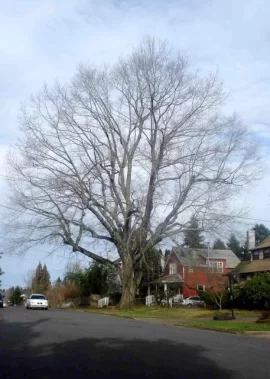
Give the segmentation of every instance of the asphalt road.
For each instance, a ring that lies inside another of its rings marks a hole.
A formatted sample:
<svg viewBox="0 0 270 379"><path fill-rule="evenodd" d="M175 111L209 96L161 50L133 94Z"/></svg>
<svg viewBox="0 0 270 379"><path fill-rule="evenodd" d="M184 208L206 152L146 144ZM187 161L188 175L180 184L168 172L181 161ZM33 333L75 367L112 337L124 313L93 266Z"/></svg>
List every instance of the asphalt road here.
<svg viewBox="0 0 270 379"><path fill-rule="evenodd" d="M0 378L76 378L123 378L127 379L156 378L215 379L248 378L265 379L270 378L270 341L255 338L214 332L185 329L163 326L140 321L129 320L64 310L51 310L47 311L33 310L28 310L18 307L0 309Z"/></svg>

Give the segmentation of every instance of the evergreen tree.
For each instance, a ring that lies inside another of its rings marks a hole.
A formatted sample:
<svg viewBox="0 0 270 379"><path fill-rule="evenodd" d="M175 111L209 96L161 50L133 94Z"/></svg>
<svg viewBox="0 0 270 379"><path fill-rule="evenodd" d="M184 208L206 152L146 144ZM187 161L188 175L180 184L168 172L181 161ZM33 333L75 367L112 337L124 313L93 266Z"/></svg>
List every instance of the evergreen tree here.
<svg viewBox="0 0 270 379"><path fill-rule="evenodd" d="M204 243L204 238L201 234L201 231L200 231L198 219L194 216L193 215L186 230L184 233L185 240L185 245L191 248L201 248L205 247Z"/></svg>
<svg viewBox="0 0 270 379"><path fill-rule="evenodd" d="M251 229L255 230L255 235L256 245L260 244L264 239L270 235L270 231L265 225L261 224L255 224L255 226Z"/></svg>
<svg viewBox="0 0 270 379"><path fill-rule="evenodd" d="M158 278L162 272L161 261L161 259L163 255L161 250L156 250L155 248L148 251L144 254L144 257L142 269L143 275L142 279L142 283L148 282L152 280L154 280Z"/></svg>
<svg viewBox="0 0 270 379"><path fill-rule="evenodd" d="M0 266L0 278L4 273L1 268ZM0 279L0 288L1 286L2 281Z"/></svg>
<svg viewBox="0 0 270 379"><path fill-rule="evenodd" d="M42 268L42 275L40 283L40 287L41 287L43 291L45 291L49 288L51 283L50 282L50 275L47 268L46 264L44 264Z"/></svg>
<svg viewBox="0 0 270 379"><path fill-rule="evenodd" d="M59 286L62 282L61 278L59 276L55 282L55 286Z"/></svg>
<svg viewBox="0 0 270 379"><path fill-rule="evenodd" d="M46 264L42 265L39 261L39 263L35 271L35 273L34 277L32 281L32 289L36 292L41 292L45 291L49 288L50 284L50 275L47 268Z"/></svg>
<svg viewBox="0 0 270 379"><path fill-rule="evenodd" d="M165 263L166 261L169 256L171 252L171 250L170 249L166 249L165 252L164 256L165 258Z"/></svg>
<svg viewBox="0 0 270 379"><path fill-rule="evenodd" d="M213 245L213 249L217 249L224 250L226 249L226 246L224 242L219 238L218 238L214 241Z"/></svg>
<svg viewBox="0 0 270 379"><path fill-rule="evenodd" d="M94 261L88 268L84 269L78 267L74 270L67 272L64 278L64 283L72 283L76 285L80 292L80 296L88 296L91 294L96 294L105 295L111 293L115 291L119 291L119 282L117 279L117 271L113 268L102 265Z"/></svg>
<svg viewBox="0 0 270 379"><path fill-rule="evenodd" d="M18 305L21 304L22 300L21 296L22 294L22 289L18 286L14 287L16 288L11 288L11 292L10 301L14 304Z"/></svg>
<svg viewBox="0 0 270 379"><path fill-rule="evenodd" d="M32 290L35 292L40 292L40 285L42 278L42 266L40 262L39 263L37 267L36 266L35 274L32 280Z"/></svg>
<svg viewBox="0 0 270 379"><path fill-rule="evenodd" d="M233 251L239 259L242 259L242 254L244 250L244 249L243 245L242 247L239 241L234 234L231 234L229 241L227 245L229 249Z"/></svg>

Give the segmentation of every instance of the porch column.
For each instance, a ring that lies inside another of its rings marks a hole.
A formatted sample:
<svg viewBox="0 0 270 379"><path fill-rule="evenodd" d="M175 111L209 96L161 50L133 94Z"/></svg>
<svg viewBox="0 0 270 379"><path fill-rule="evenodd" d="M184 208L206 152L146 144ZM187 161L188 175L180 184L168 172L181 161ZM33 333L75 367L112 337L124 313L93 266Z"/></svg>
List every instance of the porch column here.
<svg viewBox="0 0 270 379"><path fill-rule="evenodd" d="M167 283L164 283L164 291L166 294L167 290Z"/></svg>
<svg viewBox="0 0 270 379"><path fill-rule="evenodd" d="M151 294L151 286L152 285L148 284L148 290L147 288L148 294L149 297Z"/></svg>

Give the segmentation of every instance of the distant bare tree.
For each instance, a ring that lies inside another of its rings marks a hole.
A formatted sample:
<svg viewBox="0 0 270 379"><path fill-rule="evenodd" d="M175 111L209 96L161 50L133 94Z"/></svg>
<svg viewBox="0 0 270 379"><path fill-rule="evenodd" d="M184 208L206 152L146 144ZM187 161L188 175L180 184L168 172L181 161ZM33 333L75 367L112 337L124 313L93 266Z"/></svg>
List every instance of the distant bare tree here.
<svg viewBox="0 0 270 379"><path fill-rule="evenodd" d="M33 270L28 270L25 276L24 277L24 282L26 286L26 290L27 288L30 292L33 288L32 287L33 280L35 276L35 270L31 269Z"/></svg>
<svg viewBox="0 0 270 379"><path fill-rule="evenodd" d="M21 129L23 136L9 156L11 194L9 199L21 217L13 218L10 229L21 249L41 243L55 243L60 241L100 263L115 265L112 261L92 251L91 244L95 241L106 241L116 248L123 264L121 272L122 286L122 297L120 305L124 307L132 304L141 279L144 253L164 239L179 235L185 228L193 213L205 228L215 227L224 221L221 210L226 206L228 213L232 199L242 188L253 180L257 172L257 147L250 139L246 128L236 116L222 117L217 112L225 97L221 84L213 73L203 77L191 72L186 59L172 50L165 42L146 39L128 58L122 59L111 69L80 66L73 81L65 86L58 83L52 88L45 86L39 94L33 97L30 105L23 107L21 115Z"/></svg>

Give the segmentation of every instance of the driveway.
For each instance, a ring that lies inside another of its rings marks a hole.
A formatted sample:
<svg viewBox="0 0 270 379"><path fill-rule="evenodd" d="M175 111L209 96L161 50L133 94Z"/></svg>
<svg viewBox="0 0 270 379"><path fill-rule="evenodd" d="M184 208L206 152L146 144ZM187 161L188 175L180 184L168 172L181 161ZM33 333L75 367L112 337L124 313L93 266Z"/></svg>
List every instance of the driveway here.
<svg viewBox="0 0 270 379"><path fill-rule="evenodd" d="M269 357L270 345L268 341L250 337L233 335L214 332L184 329L158 325L144 322L65 310L33 311L18 307L11 307L0 310L0 378L6 378L76 378L134 378L138 379L145 378L180 378L191 379L195 378L220 379L248 378L265 379L270 378L270 361Z"/></svg>

